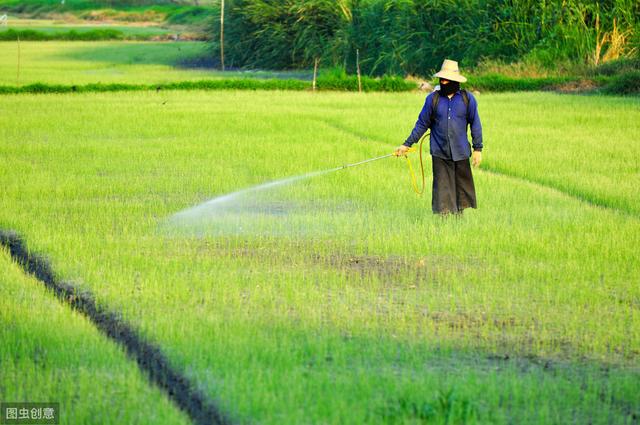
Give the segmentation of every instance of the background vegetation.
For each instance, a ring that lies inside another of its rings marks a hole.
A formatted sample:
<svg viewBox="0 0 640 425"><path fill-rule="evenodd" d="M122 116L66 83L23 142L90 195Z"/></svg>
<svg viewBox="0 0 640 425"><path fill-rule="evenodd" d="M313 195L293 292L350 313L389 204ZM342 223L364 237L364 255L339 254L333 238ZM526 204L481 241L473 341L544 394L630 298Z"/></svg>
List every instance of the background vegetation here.
<svg viewBox="0 0 640 425"><path fill-rule="evenodd" d="M70 15L83 19L96 21L113 20L128 22L151 22L186 25L199 25L204 23L211 15L213 4L212 0L191 1L151 0L67 0L63 3L59 0L32 0L27 2L19 0L0 0L0 12L5 12L34 17L44 17Z"/></svg>
<svg viewBox="0 0 640 425"><path fill-rule="evenodd" d="M429 0L425 1L343 0L336 1L322 0L227 0L225 11L225 44L226 68L231 70L308 72L318 58L325 81L322 87L349 90L355 89L356 51L360 54L362 74L371 77L386 75L429 77L445 57L458 59L470 79L467 88L496 91L529 90L596 91L603 93L640 94L640 33L638 29L640 3L631 0L591 1L552 0L547 2L490 0ZM50 0L36 0L27 3L14 0L0 0L0 10L28 17L63 17L81 20L83 26L33 27L16 26L15 18L8 29L0 32L0 40L58 40L73 41L104 40L208 40L208 47L195 56L189 55L176 61L176 65L215 69L219 66L220 1L85 0L61 2ZM247 83L247 87L258 88L261 83ZM95 26L85 26L87 22L95 22ZM372 84L365 84L365 89L372 89Z"/></svg>
<svg viewBox="0 0 640 425"><path fill-rule="evenodd" d="M404 0L303 0L229 0L225 25L225 36L229 43L225 47L226 59L231 66L275 69L309 67L318 56L325 66L344 66L349 73L355 72L356 48L360 51L362 71L368 75L428 75L447 57L458 59L464 67L481 65L488 60L492 62L523 62L535 67L560 70L595 65L623 57L637 56L640 43L638 27L640 3L633 0L588 1L554 0L543 2L527 0L428 0L424 1ZM219 34L219 21L213 21L212 34Z"/></svg>

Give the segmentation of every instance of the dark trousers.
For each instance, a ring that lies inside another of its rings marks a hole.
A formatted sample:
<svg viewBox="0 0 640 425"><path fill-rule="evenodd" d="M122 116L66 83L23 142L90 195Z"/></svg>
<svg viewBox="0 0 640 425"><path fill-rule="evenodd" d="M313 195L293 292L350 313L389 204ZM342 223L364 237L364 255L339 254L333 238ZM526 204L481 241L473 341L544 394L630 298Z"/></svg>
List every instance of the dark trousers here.
<svg viewBox="0 0 640 425"><path fill-rule="evenodd" d="M469 159L457 161L448 160L433 156L432 155L433 175L432 210L437 214L458 213L469 207L473 208L477 207L474 183Z"/></svg>

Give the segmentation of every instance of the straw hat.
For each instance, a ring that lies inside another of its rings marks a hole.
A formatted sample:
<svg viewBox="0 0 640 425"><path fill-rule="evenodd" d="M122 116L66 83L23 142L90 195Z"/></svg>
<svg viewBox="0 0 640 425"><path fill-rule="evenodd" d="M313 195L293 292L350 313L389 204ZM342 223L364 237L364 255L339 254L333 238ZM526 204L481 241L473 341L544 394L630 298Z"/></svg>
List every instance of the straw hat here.
<svg viewBox="0 0 640 425"><path fill-rule="evenodd" d="M449 59L445 59L442 65L441 69L438 73L434 74L434 78L435 77L443 78L449 80L463 83L467 81L465 77L461 75L458 66L458 62Z"/></svg>

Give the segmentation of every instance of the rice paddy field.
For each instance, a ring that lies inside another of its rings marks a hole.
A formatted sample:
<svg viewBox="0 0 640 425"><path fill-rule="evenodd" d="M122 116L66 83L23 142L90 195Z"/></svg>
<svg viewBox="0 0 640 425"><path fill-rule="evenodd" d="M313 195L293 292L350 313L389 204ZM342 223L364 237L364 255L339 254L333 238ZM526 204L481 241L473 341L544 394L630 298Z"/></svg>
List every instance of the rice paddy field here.
<svg viewBox="0 0 640 425"><path fill-rule="evenodd" d="M20 41L0 41L0 85L16 86L38 83L77 85L96 83L125 83L146 84L226 78L248 77L253 78L293 78L311 79L312 71L252 71L232 70L223 72L214 69L192 68L183 65L209 54L206 43L197 41L166 42L116 41Z"/></svg>
<svg viewBox="0 0 640 425"><path fill-rule="evenodd" d="M206 201L244 189L389 153L406 138L424 101L424 93L379 94L223 91L173 91L50 95L4 95L0 99L0 229L17 231L33 251L46 255L59 278L93 294L98 304L113 311L165 354L170 363L221 409L232 423L290 424L432 423L635 424L640 422L640 142L640 100L636 98L560 95L551 93L482 94L478 97L485 139L484 162L474 173L480 208L447 218L431 215L429 179L422 198L412 192L404 159L392 158L238 194L222 209ZM63 423L107 423L189 423L190 419L154 386L118 346L18 267L3 247L0 252L0 401L60 401Z"/></svg>
<svg viewBox="0 0 640 425"><path fill-rule="evenodd" d="M7 19L7 25L0 25L0 33L11 29L18 30L32 30L48 34L53 34L71 31L72 30L80 33L98 29L110 29L119 31L128 36L158 36L170 33L170 30L159 26L146 24L132 25L105 23L97 23L84 21L66 22L62 20L48 19L32 19L14 18L13 16Z"/></svg>
<svg viewBox="0 0 640 425"><path fill-rule="evenodd" d="M0 42L4 57L0 64L0 84L10 85L29 84L40 82L55 84L120 83L128 82L149 83L195 80L212 77L211 72L176 68L177 62L200 54L205 46L200 42L183 42L179 43L161 42L84 41L67 42L63 41L23 41L19 42ZM20 71L18 75L18 48L20 57Z"/></svg>

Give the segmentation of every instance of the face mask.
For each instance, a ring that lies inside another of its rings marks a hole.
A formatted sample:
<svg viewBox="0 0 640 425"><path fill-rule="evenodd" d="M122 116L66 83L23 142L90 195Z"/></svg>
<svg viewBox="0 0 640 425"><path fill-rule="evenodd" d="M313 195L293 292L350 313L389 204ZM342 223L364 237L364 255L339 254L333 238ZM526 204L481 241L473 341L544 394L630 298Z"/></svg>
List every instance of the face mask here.
<svg viewBox="0 0 640 425"><path fill-rule="evenodd" d="M460 86L459 82L450 81L446 84L440 84L440 90L441 94L447 96L455 93L459 90Z"/></svg>

